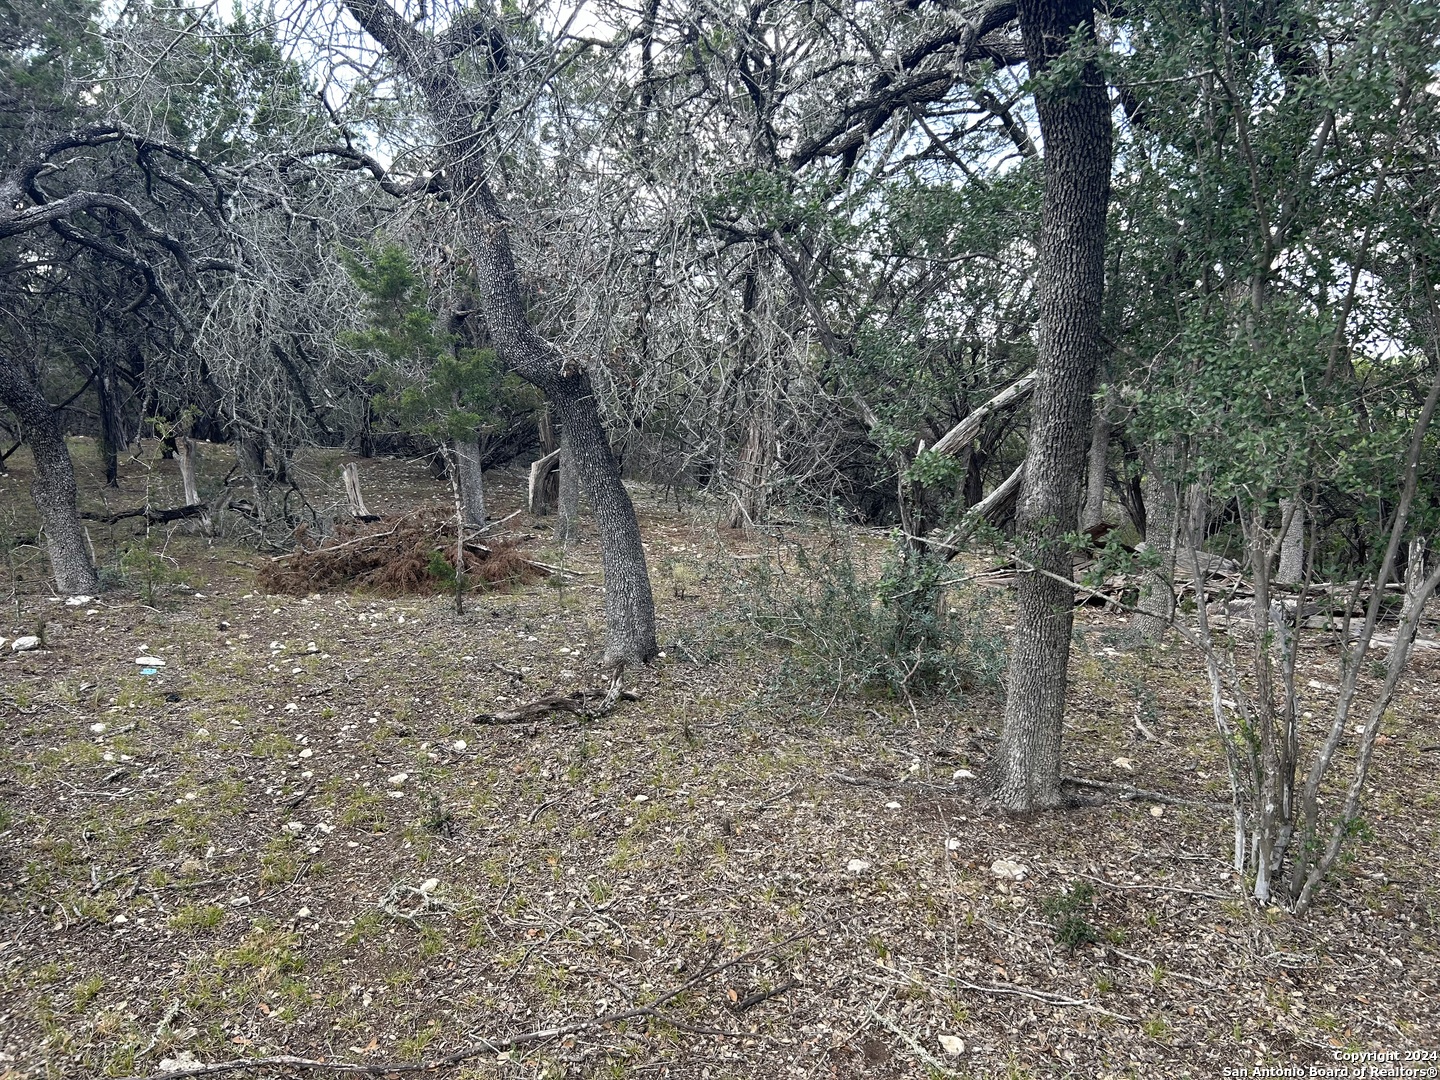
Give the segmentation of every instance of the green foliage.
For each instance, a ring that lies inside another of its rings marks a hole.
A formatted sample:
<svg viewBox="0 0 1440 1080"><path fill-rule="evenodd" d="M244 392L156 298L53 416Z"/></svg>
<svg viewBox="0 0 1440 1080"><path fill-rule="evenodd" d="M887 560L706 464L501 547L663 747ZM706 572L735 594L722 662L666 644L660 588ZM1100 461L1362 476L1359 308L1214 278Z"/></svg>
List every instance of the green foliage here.
<svg viewBox="0 0 1440 1080"><path fill-rule="evenodd" d="M535 407L534 391L502 371L492 350L463 347L456 334L439 329L425 284L401 247L388 245L345 258L348 272L365 297L369 328L340 335L342 344L356 350L373 354L380 362L368 380L380 391L375 402L400 430L424 434L439 441L472 439L504 428L508 413Z"/></svg>
<svg viewBox="0 0 1440 1080"><path fill-rule="evenodd" d="M854 693L946 696L997 684L1003 664L1000 639L986 623L987 610L977 593L949 594L943 563L930 559L891 557L876 574L867 570L848 535L831 534L826 551L818 556L798 547L794 572L763 566L754 571L742 596L747 620L769 638L789 647L787 669L800 683Z"/></svg>
<svg viewBox="0 0 1440 1080"><path fill-rule="evenodd" d="M1054 922L1055 941L1069 952L1074 953L1080 946L1100 941L1100 932L1082 914L1093 908L1095 897L1094 885L1082 880L1073 882L1069 889L1047 898L1041 902L1041 911Z"/></svg>

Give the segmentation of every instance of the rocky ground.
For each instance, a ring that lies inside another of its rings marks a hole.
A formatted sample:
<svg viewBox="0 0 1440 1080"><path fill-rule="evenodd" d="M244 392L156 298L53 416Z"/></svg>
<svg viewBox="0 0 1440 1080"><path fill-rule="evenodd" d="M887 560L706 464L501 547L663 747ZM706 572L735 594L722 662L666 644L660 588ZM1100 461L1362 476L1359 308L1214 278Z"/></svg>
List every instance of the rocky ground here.
<svg viewBox="0 0 1440 1080"><path fill-rule="evenodd" d="M1211 727L1203 664L1180 645L1144 653L1120 647L1119 616L1081 613L1066 737L1069 773L1099 783L1092 805L1018 820L986 806L973 781L998 723L998 694L982 685L958 701L908 703L802 681L745 618L747 568L824 538L800 523L765 536L718 536L703 510L638 490L666 656L630 683L640 697L595 720L561 713L514 725L476 721L547 694L601 685L592 660L603 637L598 548L591 531L567 550L550 545L546 520L511 519L522 553L573 572L521 588L472 594L459 615L450 596L266 595L254 583L264 559L242 536L211 542L182 523L145 532L135 518L91 529L110 589L76 607L48 597L39 554L8 539L0 636L43 635L45 647L0 658L0 1078L142 1076L202 1063L283 1056L386 1068L456 1057L453 1075L471 1077L1215 1077L1245 1065L1335 1065L1337 1052L1440 1052L1440 886L1433 871L1440 842L1440 659L1421 654L1387 723L1364 825L1310 917L1252 908L1229 864L1228 779ZM417 463L363 462L369 509L383 515L450 499ZM173 505L179 481L152 455L128 464L108 506ZM0 539L33 531L23 453L0 481ZM1323 712L1336 654L1319 643L1303 656L1309 704ZM498 476L492 498L500 515L520 505L519 477ZM86 506L101 508L89 447L77 443ZM337 458L311 461L318 489L338 500ZM1174 802L1116 798L1126 783L1168 795ZM989 598L996 635L1003 633L1004 595Z"/></svg>

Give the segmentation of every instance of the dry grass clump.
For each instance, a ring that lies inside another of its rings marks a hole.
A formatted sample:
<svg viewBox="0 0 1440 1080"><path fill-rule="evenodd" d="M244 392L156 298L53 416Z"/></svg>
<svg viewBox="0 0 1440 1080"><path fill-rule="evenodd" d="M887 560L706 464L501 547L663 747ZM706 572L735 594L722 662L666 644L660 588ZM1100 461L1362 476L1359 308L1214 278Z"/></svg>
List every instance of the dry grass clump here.
<svg viewBox="0 0 1440 1080"><path fill-rule="evenodd" d="M265 565L256 577L259 584L270 592L302 595L334 588L356 589L385 595L426 594L455 588L456 532L455 521L429 511L340 526L333 535L316 541L303 530L297 535L298 549ZM547 575L547 570L520 555L512 545L497 541L485 545L471 539L464 544L464 579L472 587L487 587L505 584L527 584Z"/></svg>

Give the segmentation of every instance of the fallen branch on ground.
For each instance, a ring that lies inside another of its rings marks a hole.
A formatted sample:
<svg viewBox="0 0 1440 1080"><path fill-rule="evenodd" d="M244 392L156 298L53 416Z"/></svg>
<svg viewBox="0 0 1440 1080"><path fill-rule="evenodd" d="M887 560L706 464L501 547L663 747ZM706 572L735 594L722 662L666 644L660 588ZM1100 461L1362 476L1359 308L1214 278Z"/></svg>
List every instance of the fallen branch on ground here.
<svg viewBox="0 0 1440 1080"><path fill-rule="evenodd" d="M81 518L108 524L114 524L130 518L143 517L150 525L163 524L204 515L209 509L207 503L196 503L170 509L156 510L149 507L141 507L104 514L87 511L81 513Z"/></svg>
<svg viewBox="0 0 1440 1080"><path fill-rule="evenodd" d="M567 712L589 719L597 718L611 711L618 700L639 701L641 696L633 691L621 691L617 693L612 689L587 688L548 696L512 709L490 714L479 714L472 721L478 724L509 724L522 723L553 712ZM586 709L585 701L599 698L602 704L594 709Z"/></svg>
<svg viewBox="0 0 1440 1080"><path fill-rule="evenodd" d="M1178 806L1230 806L1228 800L1191 799L1138 788L1131 785L1099 781L1084 778L1067 776L1061 778L1061 783L1093 790L1115 792L1119 801L1145 801Z"/></svg>

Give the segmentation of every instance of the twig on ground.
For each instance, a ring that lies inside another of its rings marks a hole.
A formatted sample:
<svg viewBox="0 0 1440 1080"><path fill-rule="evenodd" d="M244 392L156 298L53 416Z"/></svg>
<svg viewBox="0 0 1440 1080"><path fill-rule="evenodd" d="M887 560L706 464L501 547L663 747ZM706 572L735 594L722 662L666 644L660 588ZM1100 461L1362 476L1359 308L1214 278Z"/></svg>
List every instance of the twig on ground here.
<svg viewBox="0 0 1440 1080"><path fill-rule="evenodd" d="M590 720L606 715L618 700L639 701L641 695L632 691L617 691L613 686L608 689L581 689L561 694L551 695L512 709L490 714L480 714L473 718L474 723L500 725L522 723L553 712L565 711ZM594 709L586 709L585 702L589 699L600 699L601 705Z"/></svg>
<svg viewBox="0 0 1440 1080"><path fill-rule="evenodd" d="M985 984L978 984L961 981L950 977L951 985L956 988L978 993L1024 997L1054 1006L1065 1007L1078 1007L1102 1015L1134 1023L1136 1018L1114 1012L1095 1005L1086 999L1065 997L1061 995L1009 985Z"/></svg>
<svg viewBox="0 0 1440 1080"><path fill-rule="evenodd" d="M914 1054L925 1064L942 1075L954 1077L961 1076L957 1071L946 1065L927 1051L914 1037L884 1016L871 1010L870 1018L902 1039Z"/></svg>
<svg viewBox="0 0 1440 1080"><path fill-rule="evenodd" d="M1105 885L1111 888L1125 890L1163 891L1196 896L1204 898L1226 901L1235 899L1235 895L1230 895L1161 884L1129 883L1114 882L1101 877L1085 874L1078 874L1077 877Z"/></svg>
<svg viewBox="0 0 1440 1080"><path fill-rule="evenodd" d="M792 980L770 990L753 993L731 1005L731 1010L737 1013L742 1013L772 998L786 993L793 989L799 988L802 984Z"/></svg>
<svg viewBox="0 0 1440 1080"><path fill-rule="evenodd" d="M1229 801L1192 799L1134 787L1130 785L1099 781L1078 777L1061 777L1061 783L1094 790L1116 792L1118 801L1147 801L1169 805L1192 806L1230 806Z"/></svg>

